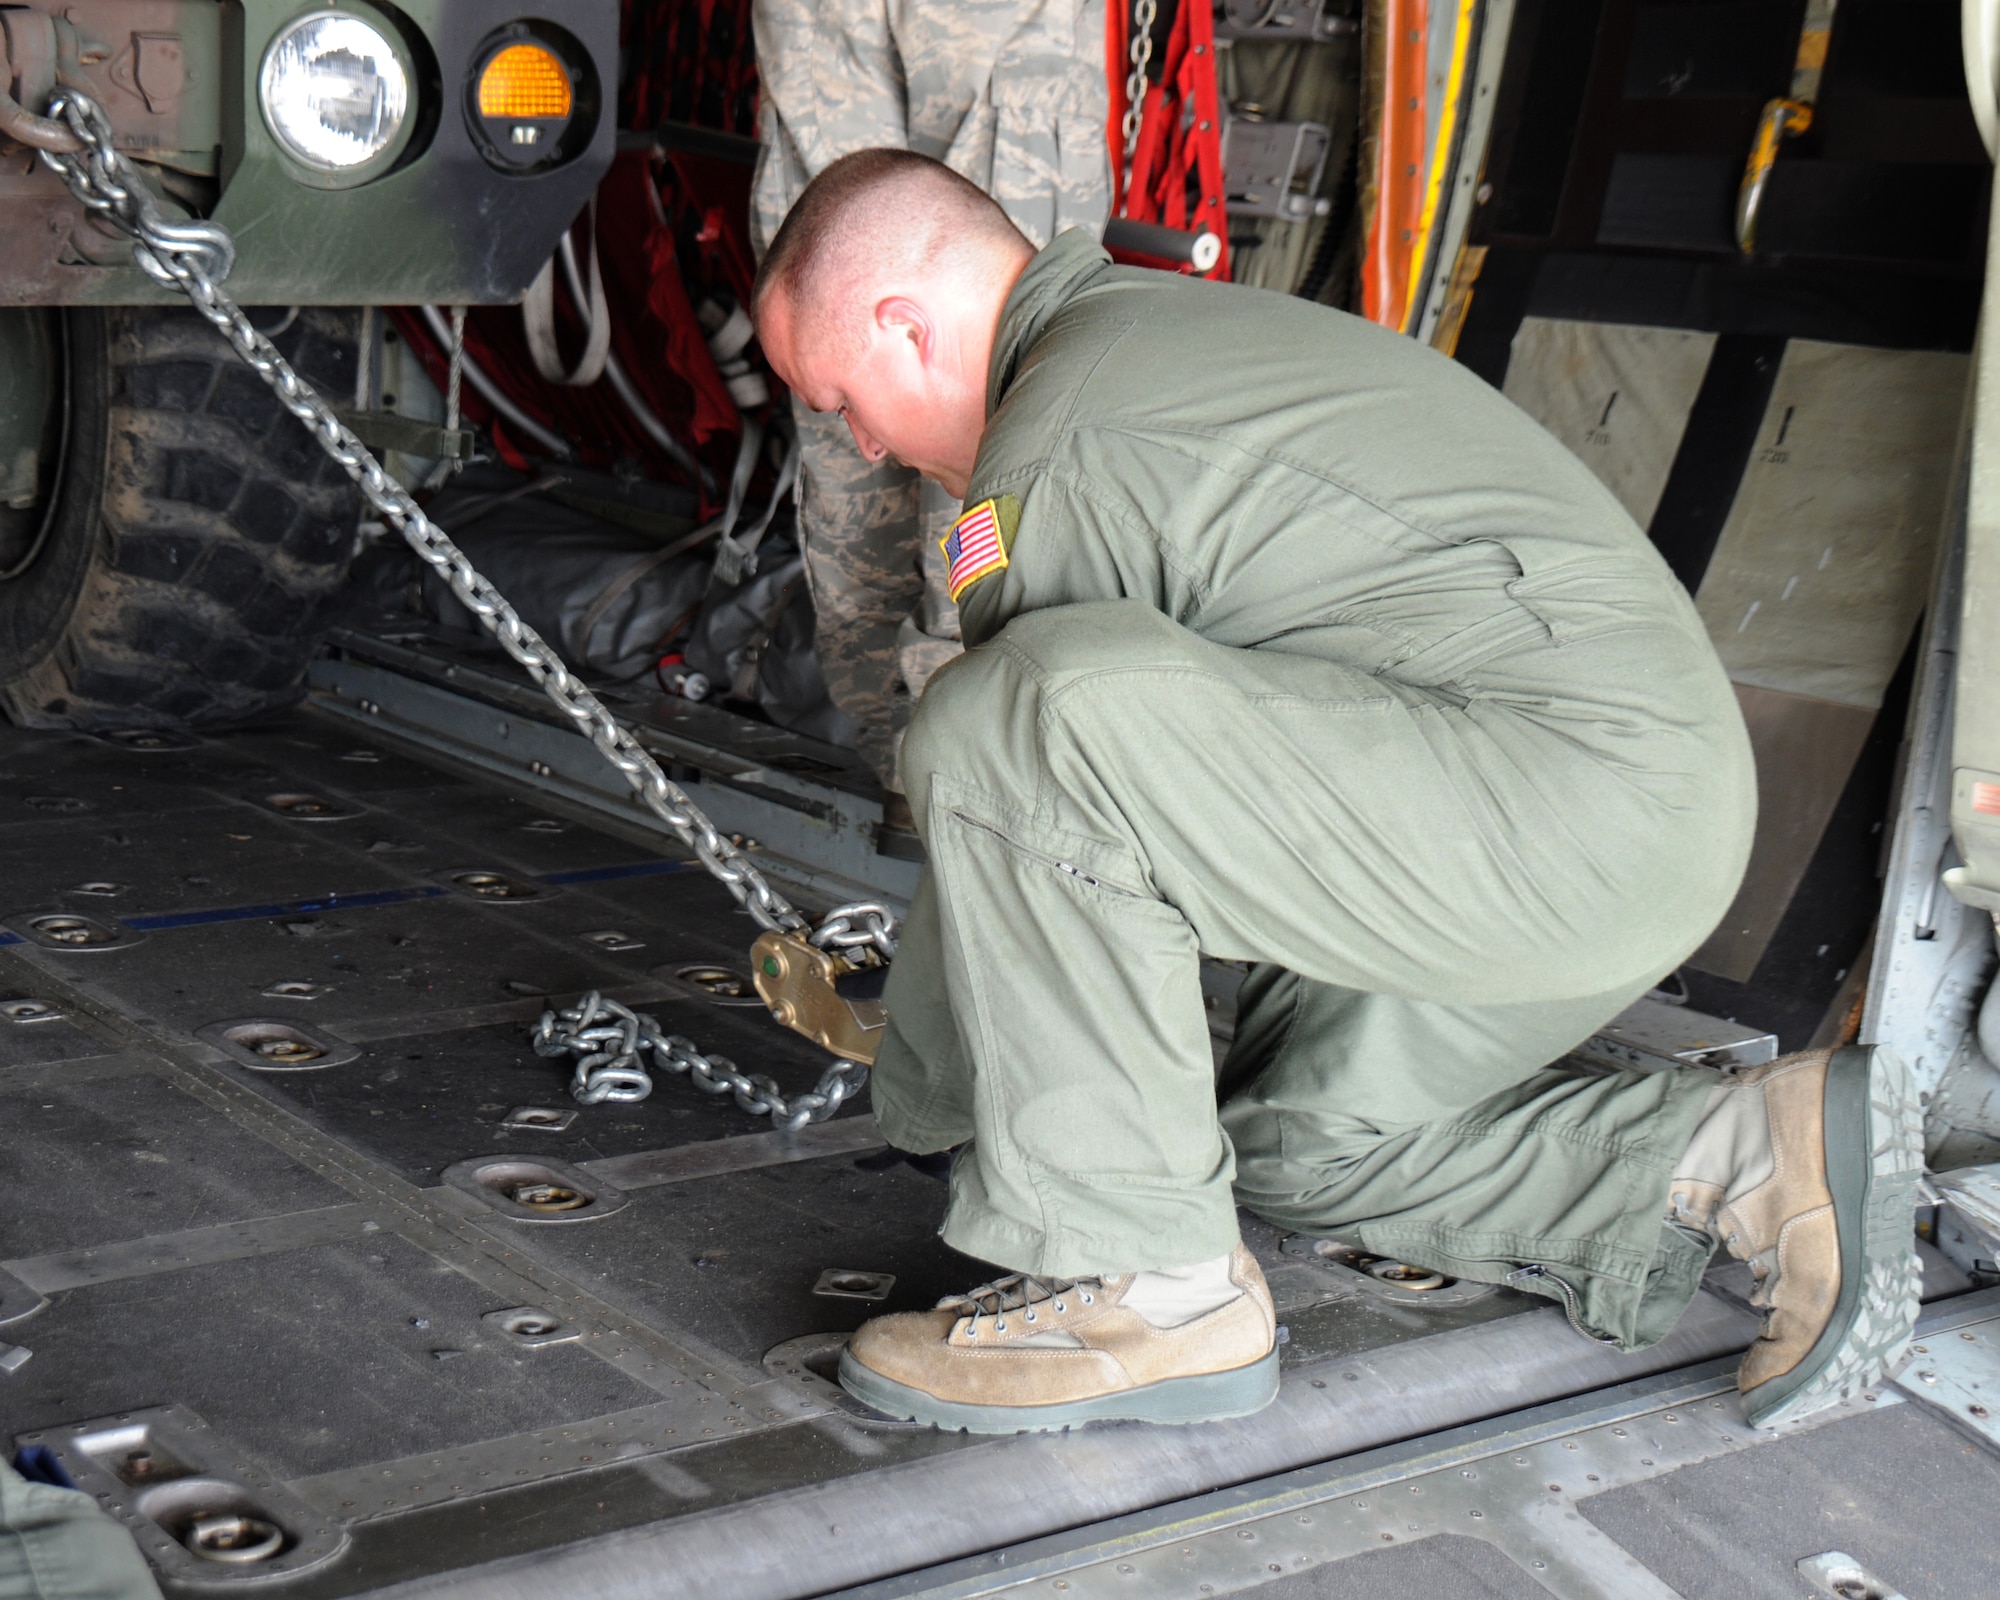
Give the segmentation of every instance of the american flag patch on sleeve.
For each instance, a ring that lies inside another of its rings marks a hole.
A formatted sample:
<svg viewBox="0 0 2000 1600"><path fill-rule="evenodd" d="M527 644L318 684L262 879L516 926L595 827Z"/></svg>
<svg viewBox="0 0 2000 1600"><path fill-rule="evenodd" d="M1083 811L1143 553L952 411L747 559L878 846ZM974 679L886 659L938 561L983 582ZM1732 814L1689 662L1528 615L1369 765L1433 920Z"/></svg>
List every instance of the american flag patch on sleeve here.
<svg viewBox="0 0 2000 1600"><path fill-rule="evenodd" d="M940 545L948 565L947 584L952 602L957 604L965 590L980 579L1008 567L1008 561L998 503L990 498L966 510Z"/></svg>

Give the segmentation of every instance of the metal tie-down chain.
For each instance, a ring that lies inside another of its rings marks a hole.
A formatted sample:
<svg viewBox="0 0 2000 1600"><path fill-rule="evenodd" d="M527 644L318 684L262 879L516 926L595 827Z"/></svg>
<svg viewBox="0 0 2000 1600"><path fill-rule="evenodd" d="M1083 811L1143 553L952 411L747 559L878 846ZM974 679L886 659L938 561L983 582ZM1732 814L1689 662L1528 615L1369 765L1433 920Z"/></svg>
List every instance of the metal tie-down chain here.
<svg viewBox="0 0 2000 1600"><path fill-rule="evenodd" d="M812 1091L787 1099L771 1077L742 1073L727 1057L702 1055L687 1037L663 1033L655 1019L590 991L573 1007L545 1012L531 1039L536 1054L552 1058L576 1056L572 1095L584 1104L644 1099L653 1086L641 1058L649 1055L659 1071L686 1075L697 1088L712 1094L731 1094L744 1112L770 1116L775 1124L790 1131L827 1118L867 1083L867 1067L850 1060L838 1060L826 1070Z"/></svg>
<svg viewBox="0 0 2000 1600"><path fill-rule="evenodd" d="M1138 0L1132 9L1129 48L1130 72L1126 85L1127 101L1121 128L1128 182L1142 123L1142 112L1153 50L1153 30L1157 20L1157 0Z"/></svg>
<svg viewBox="0 0 2000 1600"><path fill-rule="evenodd" d="M220 288L235 263L235 244L227 230L211 222L171 223L161 216L157 202L114 147L112 129L100 104L79 90L59 88L48 108L81 142L76 153L42 147L38 153L84 206L134 237L134 264L159 284L180 290L357 484L371 507L398 532L627 781L640 798L726 887L762 928L802 936L823 949L871 948L886 960L895 955L894 919L876 902L836 907L815 930L666 775L655 760L457 548ZM586 1029L606 1003L592 995L571 1012L546 1013L536 1033L537 1048L572 1050L580 1057L576 1097L590 1103L606 1098L638 1099L651 1090L635 1043L585 1071L584 1061L604 1054L599 1045L556 1029L574 1015ZM708 1063L708 1075L695 1081L733 1091L745 1109L771 1111L786 1103L756 1081ZM644 1045L668 1070L692 1072L700 1057L687 1046L680 1058L654 1046L655 1028ZM858 1089L867 1069L850 1061L839 1081ZM807 1109L809 1120L829 1116L840 1100L821 1096L824 1105Z"/></svg>

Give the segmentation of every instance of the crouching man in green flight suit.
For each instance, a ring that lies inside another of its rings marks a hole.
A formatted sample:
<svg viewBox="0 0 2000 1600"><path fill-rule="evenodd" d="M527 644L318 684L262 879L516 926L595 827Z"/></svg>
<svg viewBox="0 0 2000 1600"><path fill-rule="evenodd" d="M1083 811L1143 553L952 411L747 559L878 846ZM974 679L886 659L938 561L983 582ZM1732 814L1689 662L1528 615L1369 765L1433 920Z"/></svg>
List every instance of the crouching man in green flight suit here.
<svg viewBox="0 0 2000 1600"><path fill-rule="evenodd" d="M892 967L872 1095L884 1135L915 1153L958 1147L943 1238L1014 1273L925 1312L877 1318L851 1340L841 1381L880 1410L976 1432L1058 1427L1108 1417L1184 1422L1251 1413L1276 1393L1273 1309L1235 1210L1442 1272L1548 1295L1586 1336L1632 1350L1670 1330L1718 1244L1753 1264L1768 1322L1740 1377L1752 1421L1799 1415L1874 1379L1908 1339L1917 1288L1910 1226L1919 1134L1908 1076L1886 1051L1814 1052L1725 1079L1710 1072L1604 1073L1548 1066L1675 966L1711 932L1743 874L1756 809L1752 761L1733 695L1689 599L1611 495L1546 432L1450 360L1358 319L1279 295L1120 268L1076 230L1036 252L981 191L920 155L867 150L835 162L804 191L764 260L755 307L766 353L807 406L844 415L864 455L913 465L966 503L945 551L969 652L937 673L908 731L904 772L929 863ZM1215 1071L1197 969L1203 954L1250 964L1228 1061Z"/></svg>

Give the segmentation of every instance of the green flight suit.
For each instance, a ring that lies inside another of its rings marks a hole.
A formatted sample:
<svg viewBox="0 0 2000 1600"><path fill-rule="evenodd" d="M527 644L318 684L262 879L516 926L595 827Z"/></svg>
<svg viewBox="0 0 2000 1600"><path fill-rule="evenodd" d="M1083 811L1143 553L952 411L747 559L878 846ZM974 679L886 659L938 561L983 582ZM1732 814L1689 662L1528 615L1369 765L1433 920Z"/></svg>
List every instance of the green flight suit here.
<svg viewBox="0 0 2000 1600"><path fill-rule="evenodd" d="M27 1480L0 1459L0 1600L161 1600L159 1589L131 1534L86 1493Z"/></svg>
<svg viewBox="0 0 2000 1600"><path fill-rule="evenodd" d="M1712 1081L1706 1073L1610 1074L1546 1068L1692 952L1728 906L1746 863L1756 801L1751 756L1734 697L1687 595L1613 497L1553 438L1467 370L1369 322L1276 294L1114 266L1084 233L1068 232L1034 257L1004 306L969 507L992 501L1007 560L959 592L967 654L933 677L904 745L905 774L930 861L893 965L873 1100L887 1138L917 1152L967 1144L955 1167L945 1240L1010 1269L1069 1276L1187 1264L1231 1247L1238 1201L1262 1217L1474 1280L1516 1282L1565 1301L1581 1327L1628 1347L1662 1337L1693 1293L1708 1247L1663 1225L1667 1185ZM1250 962L1235 1043L1218 1084L1197 975L1201 955Z"/></svg>

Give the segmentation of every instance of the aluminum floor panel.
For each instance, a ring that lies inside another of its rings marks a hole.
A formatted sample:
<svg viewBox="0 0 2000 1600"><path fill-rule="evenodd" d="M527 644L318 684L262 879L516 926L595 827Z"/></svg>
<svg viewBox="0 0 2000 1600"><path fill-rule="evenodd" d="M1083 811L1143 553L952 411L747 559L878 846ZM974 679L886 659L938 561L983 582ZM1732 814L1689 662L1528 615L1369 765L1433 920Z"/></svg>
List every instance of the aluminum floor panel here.
<svg viewBox="0 0 2000 1600"><path fill-rule="evenodd" d="M0 1146L31 1185L2 1248L54 1303L0 1333L36 1354L0 1382L0 1424L9 1434L166 1402L184 1404L354 1536L338 1564L268 1590L274 1596L412 1595L797 1597L925 1566L1738 1350L1754 1322L1728 1299L1704 1293L1669 1342L1633 1358L1588 1345L1550 1307L1509 1294L1402 1304L1281 1251L1275 1231L1247 1224L1289 1329L1281 1402L1257 1418L1194 1429L1106 1426L1067 1436L976 1439L855 1418L825 1380L764 1363L772 1347L961 1290L984 1272L936 1239L944 1187L907 1167L856 1164L876 1139L863 1105L789 1143L727 1100L666 1079L639 1105L573 1106L561 1064L533 1057L526 1036L541 999L603 986L790 1092L812 1083L826 1058L753 1007L725 1005L675 977L689 961L742 967L753 928L717 885L557 801L423 766L367 737L361 712L350 726L311 715L186 750L139 754L97 741L0 729L0 768L91 809L36 811L0 786L0 859L40 865L42 889L101 860L134 862L111 912L148 932L133 949L64 954L16 943L0 950L0 996L32 992L74 1012L64 1023L0 1024ZM455 1162L498 1153L562 1160L630 1189L628 1208L599 1220L527 1224L440 1180ZM355 1059L317 1071L253 1072L192 1037L208 1022L275 1014L355 1044ZM548 891L524 904L493 904L443 887L440 873L489 866ZM530 1350L480 1319L514 1305L541 1305L580 1337ZM285 790L360 808L344 821L311 824L265 810L257 796ZM895 1274L882 1302L815 1295L827 1267ZM577 1111L559 1134L500 1127L517 1104ZM1368 1581L1448 1585L1452 1551L1441 1542L1412 1572ZM325 986L310 1000L264 995L283 979ZM605 951L580 937L609 927L641 948ZM766 739L772 771L797 758L790 743ZM33 1118L66 1117L44 1142Z"/></svg>
<svg viewBox="0 0 2000 1600"><path fill-rule="evenodd" d="M0 1211L0 1260L332 1205L349 1198L340 1190L267 1146L244 1139L225 1117L157 1077L135 1076L12 1087L0 1072L0 1185L8 1196Z"/></svg>
<svg viewBox="0 0 2000 1600"><path fill-rule="evenodd" d="M204 742L202 753L214 752L214 759L236 761L282 775L286 781L306 789L328 788L379 808L383 798L401 793L454 794L470 801L484 798L484 790L461 775L446 774L345 730L291 717L272 727L231 733Z"/></svg>
<svg viewBox="0 0 2000 1600"><path fill-rule="evenodd" d="M1921 1406L1906 1403L1593 1497L1582 1504L1584 1515L1688 1600L1798 1600L1814 1591L1796 1572L1797 1560L1834 1549L1852 1555L1875 1577L1915 1600L1965 1600L2000 1595L2000 1542L1994 1524L2000 1513L2000 1456L1981 1448Z"/></svg>
<svg viewBox="0 0 2000 1600"><path fill-rule="evenodd" d="M342 905L159 930L134 948L75 953L16 946L16 957L186 1037L210 1023L279 1015L338 1032L344 1023L373 1022L471 1006L488 1006L539 994L566 994L609 982L604 963L567 934L572 917L549 907L519 907L507 920L439 893L435 898L351 907ZM309 982L327 989L319 1000L296 1001L267 997L263 991L280 982ZM408 892L425 894L431 886L416 884Z"/></svg>
<svg viewBox="0 0 2000 1600"><path fill-rule="evenodd" d="M1420 1600L1549 1600L1549 1591L1526 1572L1495 1558L1490 1546L1464 1535L1438 1535L1414 1544L1374 1550L1337 1563L1272 1578L1253 1590L1259 1600L1384 1600L1392 1595Z"/></svg>
<svg viewBox="0 0 2000 1600"><path fill-rule="evenodd" d="M115 1049L114 1045L70 1015L58 1012L34 1021L19 1022L0 1012L0 1090L13 1079L6 1069L88 1059ZM0 976L0 1004L22 1000L36 1000L34 976L17 968Z"/></svg>
<svg viewBox="0 0 2000 1600"><path fill-rule="evenodd" d="M627 1211L588 1226L522 1229L519 1247L649 1322L682 1328L750 1364L786 1340L831 1330L847 1332L879 1312L924 1309L995 1270L951 1251L936 1236L944 1209L945 1185L903 1166L882 1173L857 1170L852 1156L836 1156L639 1191ZM896 1280L887 1298L879 1302L817 1295L813 1288L827 1268L893 1274Z"/></svg>
<svg viewBox="0 0 2000 1600"><path fill-rule="evenodd" d="M532 1002L516 1021L453 1031L401 1034L368 1042L359 1060L323 1071L260 1075L259 1090L278 1098L333 1136L419 1186L438 1184L446 1167L472 1156L507 1153L579 1163L699 1142L755 1135L768 1125L745 1115L729 1098L698 1094L683 1081L668 1079L645 1101L579 1108L568 1093L569 1064L536 1056L527 1044ZM798 1051L737 1051L745 1069L772 1073L788 1094L811 1086L822 1066L802 1040ZM666 1026L687 1028L714 1049L733 1048L727 1028L708 1026L692 1002L638 1002ZM523 1105L576 1112L576 1120L560 1131L502 1126L506 1113ZM593 1234L620 1222L610 1220L524 1231L524 1236Z"/></svg>
<svg viewBox="0 0 2000 1600"><path fill-rule="evenodd" d="M221 1435L285 1479L305 1477L632 1408L660 1398L572 1344L527 1350L481 1326L491 1296L384 1229L354 1240L75 1289L14 1335L33 1344L37 1356L17 1379L32 1379L32 1399L8 1397L9 1433L171 1401L191 1407Z"/></svg>
<svg viewBox="0 0 2000 1600"><path fill-rule="evenodd" d="M119 917L197 912L213 908L296 901L341 891L349 893L396 888L408 880L408 870L362 851L328 853L328 841L305 836L305 826L247 805L218 801L160 816L133 816L112 822L64 817L0 841L0 884L4 884L4 916L61 907ZM93 882L116 886L111 894L90 894L77 886Z"/></svg>

